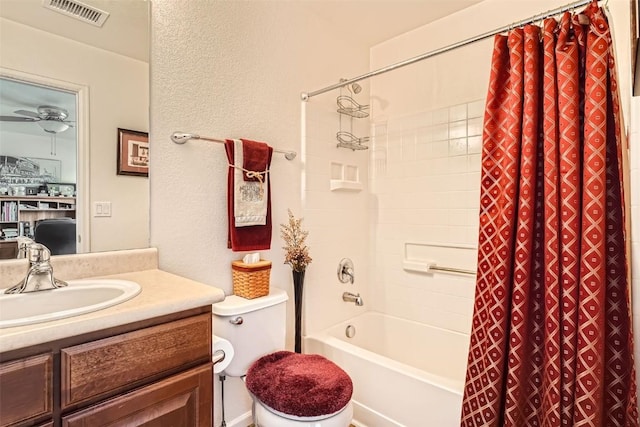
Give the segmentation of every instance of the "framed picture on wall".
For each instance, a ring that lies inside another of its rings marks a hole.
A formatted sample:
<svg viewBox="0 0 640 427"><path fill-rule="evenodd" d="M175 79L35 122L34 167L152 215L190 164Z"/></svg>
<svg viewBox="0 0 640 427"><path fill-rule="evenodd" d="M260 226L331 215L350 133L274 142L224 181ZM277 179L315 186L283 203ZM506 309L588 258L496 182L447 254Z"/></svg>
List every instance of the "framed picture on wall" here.
<svg viewBox="0 0 640 427"><path fill-rule="evenodd" d="M118 145L117 168L117 175L124 175L143 176L148 177L149 151L148 133L126 129L118 128Z"/></svg>

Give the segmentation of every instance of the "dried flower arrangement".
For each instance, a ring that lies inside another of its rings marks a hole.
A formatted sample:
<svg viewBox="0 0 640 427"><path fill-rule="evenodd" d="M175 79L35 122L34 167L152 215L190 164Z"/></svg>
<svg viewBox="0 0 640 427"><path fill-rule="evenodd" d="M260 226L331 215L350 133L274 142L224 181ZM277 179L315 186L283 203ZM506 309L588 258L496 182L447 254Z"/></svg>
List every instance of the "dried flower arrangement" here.
<svg viewBox="0 0 640 427"><path fill-rule="evenodd" d="M281 224L281 236L285 243L284 250L286 251L284 264L289 264L294 272L305 272L307 265L311 263L312 259L308 254L308 247L304 244L309 232L304 230L301 227L302 218L296 219L289 208L288 213L289 219L288 224Z"/></svg>

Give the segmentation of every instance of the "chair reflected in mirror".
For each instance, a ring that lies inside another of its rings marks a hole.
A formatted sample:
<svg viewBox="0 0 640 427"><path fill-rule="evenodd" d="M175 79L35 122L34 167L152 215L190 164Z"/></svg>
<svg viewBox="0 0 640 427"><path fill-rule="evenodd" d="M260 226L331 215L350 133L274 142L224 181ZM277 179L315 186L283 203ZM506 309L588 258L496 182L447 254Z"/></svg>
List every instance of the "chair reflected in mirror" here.
<svg viewBox="0 0 640 427"><path fill-rule="evenodd" d="M76 220L69 218L54 218L37 221L35 226L34 235L35 242L45 245L50 251L51 255L75 254L77 249L76 246Z"/></svg>

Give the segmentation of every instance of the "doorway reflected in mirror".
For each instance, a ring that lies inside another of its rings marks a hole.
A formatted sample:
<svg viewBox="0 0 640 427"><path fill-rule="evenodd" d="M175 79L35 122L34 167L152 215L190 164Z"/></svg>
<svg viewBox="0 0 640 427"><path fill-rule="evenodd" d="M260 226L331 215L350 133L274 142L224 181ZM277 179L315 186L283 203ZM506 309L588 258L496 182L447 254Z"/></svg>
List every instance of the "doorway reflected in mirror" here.
<svg viewBox="0 0 640 427"><path fill-rule="evenodd" d="M124 249L145 248L149 246L149 201L148 180L130 176L118 175L116 169L117 148L114 137L118 128L134 129L148 133L149 121L149 38L150 2L143 0L121 1L91 0L92 5L110 14L104 26L99 28L42 7L42 0L21 0L14 2L4 2L0 8L0 26L2 30L2 48L0 52L0 78L62 90L76 98L68 104L61 104L54 98L38 99L29 104L22 104L0 111L0 115L13 117L0 123L0 133L8 125L29 127L40 132L39 146L46 152L36 155L5 153L5 137L1 134L0 155L31 159L61 159L60 178L53 181L57 186L48 186L47 195L57 197L76 197L75 215L77 231L77 252L98 252ZM75 133L77 140L75 157L76 175L74 180L65 176L70 170L64 156L70 156L64 138ZM30 185L25 185L25 193L34 192ZM69 193L74 183L75 195ZM105 214L104 206L111 206Z"/></svg>

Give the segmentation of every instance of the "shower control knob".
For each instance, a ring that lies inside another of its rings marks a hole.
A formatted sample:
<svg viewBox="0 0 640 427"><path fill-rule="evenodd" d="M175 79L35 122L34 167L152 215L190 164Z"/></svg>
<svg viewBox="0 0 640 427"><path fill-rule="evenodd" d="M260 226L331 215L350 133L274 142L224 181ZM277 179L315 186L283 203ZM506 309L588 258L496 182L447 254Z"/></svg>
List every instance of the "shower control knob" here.
<svg viewBox="0 0 640 427"><path fill-rule="evenodd" d="M343 258L339 263L337 272L338 280L342 283L349 283L353 284L355 279L354 274L354 266L352 261L348 258Z"/></svg>

